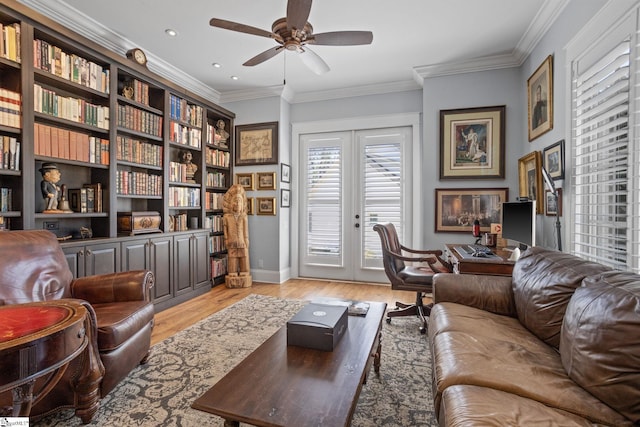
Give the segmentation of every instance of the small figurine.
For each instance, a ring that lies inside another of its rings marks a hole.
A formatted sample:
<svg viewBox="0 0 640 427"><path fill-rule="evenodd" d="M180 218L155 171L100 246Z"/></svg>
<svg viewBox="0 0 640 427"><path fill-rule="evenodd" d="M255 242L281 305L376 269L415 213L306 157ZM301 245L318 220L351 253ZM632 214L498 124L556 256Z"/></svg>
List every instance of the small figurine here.
<svg viewBox="0 0 640 427"><path fill-rule="evenodd" d="M56 163L43 163L39 171L41 172L43 180L41 182L41 189L45 204L45 208L42 213L59 213L58 204L58 200L61 188L56 184L60 181L61 175Z"/></svg>
<svg viewBox="0 0 640 427"><path fill-rule="evenodd" d="M226 143L229 137L229 133L225 129L226 123L221 119L217 121L216 126L214 142L223 148L228 148Z"/></svg>
<svg viewBox="0 0 640 427"><path fill-rule="evenodd" d="M187 150L182 153L182 161L186 166L186 182L191 183L196 183L195 178L195 173L197 172L198 168L196 164L192 162L193 156L191 152Z"/></svg>

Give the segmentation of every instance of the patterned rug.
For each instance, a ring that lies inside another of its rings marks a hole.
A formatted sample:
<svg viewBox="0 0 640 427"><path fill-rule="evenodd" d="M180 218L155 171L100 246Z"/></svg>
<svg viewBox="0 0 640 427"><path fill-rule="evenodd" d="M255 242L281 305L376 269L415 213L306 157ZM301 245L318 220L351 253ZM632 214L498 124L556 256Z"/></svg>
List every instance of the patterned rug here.
<svg viewBox="0 0 640 427"><path fill-rule="evenodd" d="M138 367L103 400L97 413L90 425L122 427L139 426L177 426L188 427L221 426L225 423L219 417L191 408L191 404L237 364L282 326L307 302L257 295L251 295L154 346L148 364ZM408 318L395 320L390 324L383 322L382 352L380 376L371 373L362 390L352 422L352 427L409 426L436 426L431 393L431 364L427 338L419 333L417 320ZM35 426L79 426L83 424L71 411L63 411L30 425Z"/></svg>

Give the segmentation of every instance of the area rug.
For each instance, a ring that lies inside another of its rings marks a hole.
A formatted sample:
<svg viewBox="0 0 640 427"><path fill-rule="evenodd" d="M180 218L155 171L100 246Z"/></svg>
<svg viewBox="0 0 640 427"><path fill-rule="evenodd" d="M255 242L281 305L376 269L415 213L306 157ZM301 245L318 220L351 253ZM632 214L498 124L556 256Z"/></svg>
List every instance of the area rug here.
<svg viewBox="0 0 640 427"><path fill-rule="evenodd" d="M251 352L287 322L307 302L257 295L251 295L154 346L148 364L137 368L106 397L102 400L98 411L90 425L122 427L139 426L177 426L188 427L223 426L224 422L222 418L191 408L191 404ZM418 332L418 322L410 317L383 324L382 352L380 376L371 373L362 390L352 422L352 427L409 426L436 426L431 393L431 364L427 338ZM81 421L70 411L62 411L30 425L35 426L81 426Z"/></svg>

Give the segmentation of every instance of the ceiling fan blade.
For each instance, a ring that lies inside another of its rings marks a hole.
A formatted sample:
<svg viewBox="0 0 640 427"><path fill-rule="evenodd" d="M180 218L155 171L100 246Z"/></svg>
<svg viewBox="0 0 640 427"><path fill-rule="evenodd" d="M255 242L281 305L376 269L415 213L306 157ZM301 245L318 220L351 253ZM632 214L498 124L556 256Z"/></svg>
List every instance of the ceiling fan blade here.
<svg viewBox="0 0 640 427"><path fill-rule="evenodd" d="M276 46L265 51L261 53L250 59L243 64L245 66L252 66L257 65L273 57L283 50L283 46Z"/></svg>
<svg viewBox="0 0 640 427"><path fill-rule="evenodd" d="M361 45L371 44L373 39L373 34L369 31L338 31L336 32L328 32L315 34L306 41L307 43L319 45L332 45L336 46Z"/></svg>
<svg viewBox="0 0 640 427"><path fill-rule="evenodd" d="M310 49L306 45L299 50L300 54L300 57L305 65L315 73L319 75L324 74L330 70L329 66L326 63L323 59Z"/></svg>
<svg viewBox="0 0 640 427"><path fill-rule="evenodd" d="M225 20L213 18L209 21L211 26L234 31L265 37L275 39L278 37L271 32L247 25Z"/></svg>
<svg viewBox="0 0 640 427"><path fill-rule="evenodd" d="M302 30L307 22L310 12L312 4L312 0L289 0L287 7L287 27L290 31L293 27L299 30Z"/></svg>

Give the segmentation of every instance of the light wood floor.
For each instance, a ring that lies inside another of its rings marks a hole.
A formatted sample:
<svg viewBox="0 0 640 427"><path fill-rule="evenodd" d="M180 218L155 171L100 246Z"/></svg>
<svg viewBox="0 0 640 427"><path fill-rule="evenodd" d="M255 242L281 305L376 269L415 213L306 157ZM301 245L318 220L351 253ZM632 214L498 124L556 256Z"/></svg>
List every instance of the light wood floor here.
<svg viewBox="0 0 640 427"><path fill-rule="evenodd" d="M293 279L281 284L271 284L254 282L252 287L248 288L229 289L222 285L218 285L205 294L163 311L155 315L155 325L152 336L151 343L153 345L169 337L183 329L234 303L251 294L255 294L294 299L310 299L318 297L336 297L352 299L386 302L389 307L394 307L396 300L412 304L415 300L414 292L392 291L390 285L375 285L359 283L302 279Z"/></svg>

